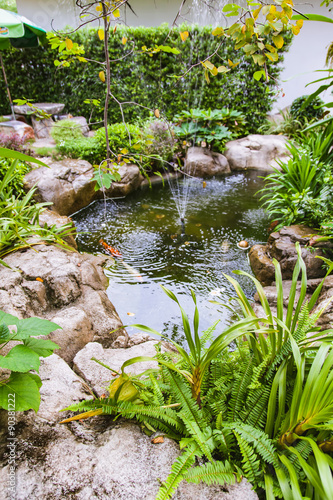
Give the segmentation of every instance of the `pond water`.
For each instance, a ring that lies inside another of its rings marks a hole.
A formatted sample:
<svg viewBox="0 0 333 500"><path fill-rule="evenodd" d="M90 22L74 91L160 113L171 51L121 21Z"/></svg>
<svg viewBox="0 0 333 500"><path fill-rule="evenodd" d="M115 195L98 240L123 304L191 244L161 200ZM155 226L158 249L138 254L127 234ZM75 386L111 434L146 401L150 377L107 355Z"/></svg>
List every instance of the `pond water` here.
<svg viewBox="0 0 333 500"><path fill-rule="evenodd" d="M263 185L263 181L255 172L246 172L208 180L196 179L176 181L173 187L182 198L188 189L185 235L181 233L179 216L172 193L167 185L139 191L123 199L98 201L73 216L78 231L88 231L78 237L79 250L96 254L104 251L98 240L102 239L122 253L122 259L117 259L105 270L109 280L108 295L124 324L138 323L147 325L177 341L182 341L181 318L178 307L163 291L159 285L164 285L175 293L188 314L193 315L193 304L190 294L190 287L196 293L200 316L200 328L202 332L219 319L217 334L230 322L232 314L228 309L210 302L216 300L226 303L236 293L224 275L238 269L251 272L246 252L238 248L237 243L242 240L248 241L250 246L256 243L267 241L268 216L260 206L259 199L255 194ZM251 280L237 275L247 297L252 298L255 289ZM129 328L130 335L135 331Z"/></svg>

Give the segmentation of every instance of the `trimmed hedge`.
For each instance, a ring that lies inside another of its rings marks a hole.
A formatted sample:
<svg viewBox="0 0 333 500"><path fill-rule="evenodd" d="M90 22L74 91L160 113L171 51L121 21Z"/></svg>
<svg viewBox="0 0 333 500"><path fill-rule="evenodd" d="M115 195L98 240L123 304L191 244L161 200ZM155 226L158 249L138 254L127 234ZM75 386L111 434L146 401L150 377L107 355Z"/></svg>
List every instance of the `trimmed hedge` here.
<svg viewBox="0 0 333 500"><path fill-rule="evenodd" d="M250 57L246 57L241 51L235 51L230 41L226 39L219 51L219 55L212 58L214 65L227 64L227 60L240 61L239 65L229 73L212 77L210 85L206 84L201 64L180 80L176 80L172 75L181 75L193 64L197 63L215 51L220 40L211 35L211 27L186 27L191 32L189 37L183 44L178 33L184 29L172 30L168 39L169 29L166 24L156 28L132 28L118 27L117 31L110 36L110 59L117 60L133 49L132 53L125 59L111 63L112 81L112 93L121 101L133 101L151 109L158 108L169 119L184 109L195 107L202 109L228 107L243 112L247 118L249 132L255 132L272 106L275 97L266 92L266 83L254 81L253 74L258 68ZM65 111L74 114L89 117L90 106L82 102L86 99L93 98L104 100L105 86L97 76L102 67L94 62L72 64L69 68L56 68L53 63L58 54L47 45L34 49L12 49L2 52L13 99L26 97L37 102L65 102ZM103 45L98 37L96 29L91 28L86 30L80 30L72 36L72 40L85 46L87 58L100 61L104 60ZM133 105L124 105L125 119L133 123L138 117L145 118L149 115L149 110ZM168 45L177 48L182 52L178 55L162 52L150 56L141 50L142 46L150 48L156 45ZM6 97L4 82L0 80L0 114L8 114L10 110ZM110 105L109 121L113 123L121 121L121 114L118 106L112 101ZM275 78L279 76L281 65L268 64L269 73ZM101 109L93 114L93 121L103 120L103 113ZM121 43L124 35L127 39L127 44ZM288 49L288 43L283 48ZM273 80L268 84L273 86Z"/></svg>

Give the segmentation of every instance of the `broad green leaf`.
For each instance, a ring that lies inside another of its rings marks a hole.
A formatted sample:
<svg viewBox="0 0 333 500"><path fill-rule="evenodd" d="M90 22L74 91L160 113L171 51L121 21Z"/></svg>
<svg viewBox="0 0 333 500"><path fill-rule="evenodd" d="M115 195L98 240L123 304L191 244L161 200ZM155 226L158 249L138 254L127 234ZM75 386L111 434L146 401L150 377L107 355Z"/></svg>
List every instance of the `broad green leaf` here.
<svg viewBox="0 0 333 500"><path fill-rule="evenodd" d="M15 335L15 339L19 339L21 340L31 336L47 335L57 329L62 329L59 325L47 320L35 317L20 320L16 323L17 327L17 334Z"/></svg>
<svg viewBox="0 0 333 500"><path fill-rule="evenodd" d="M0 367L6 369L16 372L27 372L31 370L36 370L38 373L40 364L39 355L28 347L24 345L15 345L9 352L6 356L0 356Z"/></svg>
<svg viewBox="0 0 333 500"><path fill-rule="evenodd" d="M6 382L0 384L0 408L8 409L8 405L12 399L9 397L15 397L15 411L24 411L32 409L36 412L38 411L40 403L40 393L39 395L40 379L38 376L28 373L18 373L14 372Z"/></svg>
<svg viewBox="0 0 333 500"><path fill-rule="evenodd" d="M253 76L255 80L259 81L261 78L265 79L265 71L261 70L257 71L256 71Z"/></svg>
<svg viewBox="0 0 333 500"><path fill-rule="evenodd" d="M31 338L26 339L23 341L25 346L28 347L40 356L43 357L47 357L51 355L54 351L54 350L59 349L59 346L55 343L49 340L45 339L37 339L33 338L29 337Z"/></svg>
<svg viewBox="0 0 333 500"><path fill-rule="evenodd" d="M41 161L35 158L13 150L0 147L0 158L6 158L17 159L22 161L26 161L38 164L38 165L43 166L48 168L50 167Z"/></svg>

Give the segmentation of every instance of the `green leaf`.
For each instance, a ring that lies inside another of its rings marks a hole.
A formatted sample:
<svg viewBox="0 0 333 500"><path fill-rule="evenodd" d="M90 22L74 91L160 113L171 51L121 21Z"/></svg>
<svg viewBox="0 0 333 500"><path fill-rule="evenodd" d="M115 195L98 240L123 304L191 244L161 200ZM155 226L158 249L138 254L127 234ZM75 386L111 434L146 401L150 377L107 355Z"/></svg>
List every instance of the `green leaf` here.
<svg viewBox="0 0 333 500"><path fill-rule="evenodd" d="M5 324L1 324L0 327L0 343L6 342L6 341L10 339L11 335L9 330L7 326Z"/></svg>
<svg viewBox="0 0 333 500"><path fill-rule="evenodd" d="M43 166L48 168L50 167L41 161L35 158L16 151L9 149L0 147L0 157L5 158L17 159L19 160L26 161L38 164L38 165Z"/></svg>
<svg viewBox="0 0 333 500"><path fill-rule="evenodd" d="M330 23L333 23L333 19L317 14L305 14L303 15L293 15L291 19L292 20L315 21Z"/></svg>
<svg viewBox="0 0 333 500"><path fill-rule="evenodd" d="M40 403L40 393L39 395L40 379L38 376L28 373L19 373L13 372L7 381L0 383L0 408L9 409L8 406L13 400L15 397L15 411L24 411L32 409L36 412L38 411Z"/></svg>
<svg viewBox="0 0 333 500"><path fill-rule="evenodd" d="M265 79L265 71L263 70L258 70L260 71L256 71L253 76L256 81L258 81L262 78Z"/></svg>
<svg viewBox="0 0 333 500"><path fill-rule="evenodd" d="M25 346L28 347L40 356L43 357L47 357L51 355L54 351L54 350L59 349L59 346L55 343L49 340L42 339L28 338L23 341Z"/></svg>
<svg viewBox="0 0 333 500"><path fill-rule="evenodd" d="M60 326L50 321L35 317L26 319L18 320L16 324L17 324L17 334L15 335L15 339L19 339L21 340L31 336L47 335L52 332L56 330L61 328Z"/></svg>
<svg viewBox="0 0 333 500"><path fill-rule="evenodd" d="M38 354L29 348L24 345L15 345L9 352L6 356L0 356L0 367L11 370L17 372L27 372L31 370L39 371L40 362Z"/></svg>

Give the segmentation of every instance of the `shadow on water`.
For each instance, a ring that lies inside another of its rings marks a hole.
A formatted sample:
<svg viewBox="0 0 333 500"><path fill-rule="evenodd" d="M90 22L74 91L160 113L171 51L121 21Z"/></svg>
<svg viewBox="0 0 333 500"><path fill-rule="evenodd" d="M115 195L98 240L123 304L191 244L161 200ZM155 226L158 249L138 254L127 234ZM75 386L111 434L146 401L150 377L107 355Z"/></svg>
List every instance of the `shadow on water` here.
<svg viewBox="0 0 333 500"><path fill-rule="evenodd" d="M199 179L191 179L190 194L187 204L185 221L182 225L169 187L156 187L135 193L125 199L107 200L105 214L103 201L96 202L73 216L78 231L89 231L78 237L79 250L97 254L103 251L99 242L101 238L121 252L123 260L117 259L105 270L109 280L108 295L124 324L143 323L180 341L183 333L179 327L181 319L177 306L165 294L158 284L163 284L176 294L186 311L192 315L193 305L189 289L193 289L197 296L200 315L200 329L204 330L217 320L221 320L217 329L218 334L229 323L232 312L209 301L216 300L227 302L230 297L235 296L234 290L223 274L231 274L233 270L240 269L251 272L246 253L237 247L238 241L247 240L250 245L267 240L268 219L255 194L263 185L263 181L252 171L209 180L204 183ZM249 298L253 297L254 287L249 279L239 276L238 280Z"/></svg>

